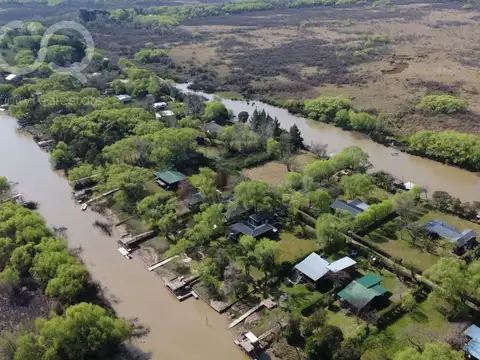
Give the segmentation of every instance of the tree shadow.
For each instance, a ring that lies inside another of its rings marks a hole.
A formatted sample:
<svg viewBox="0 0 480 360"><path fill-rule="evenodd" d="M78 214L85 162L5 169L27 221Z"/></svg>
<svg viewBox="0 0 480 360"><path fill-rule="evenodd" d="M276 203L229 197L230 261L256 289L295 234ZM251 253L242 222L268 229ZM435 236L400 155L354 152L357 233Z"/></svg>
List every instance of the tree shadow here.
<svg viewBox="0 0 480 360"><path fill-rule="evenodd" d="M370 240L376 243L388 243L389 241L389 239L376 232L372 232L374 233L371 233L367 236L371 239Z"/></svg>
<svg viewBox="0 0 480 360"><path fill-rule="evenodd" d="M422 310L417 307L415 307L410 313L410 315L415 322L420 323L427 323L428 321L428 316Z"/></svg>

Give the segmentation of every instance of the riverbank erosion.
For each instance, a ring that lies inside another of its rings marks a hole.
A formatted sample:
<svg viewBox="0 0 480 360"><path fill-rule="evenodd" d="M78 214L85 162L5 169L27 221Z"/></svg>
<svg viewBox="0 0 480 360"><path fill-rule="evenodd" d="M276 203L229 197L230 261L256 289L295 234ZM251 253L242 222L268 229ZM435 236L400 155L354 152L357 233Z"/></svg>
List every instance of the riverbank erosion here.
<svg viewBox="0 0 480 360"><path fill-rule="evenodd" d="M176 301L165 288L159 278L147 271L139 259L127 260L116 251L116 233L110 238L91 226L96 220L105 221L99 214L92 212L82 212L71 198L71 188L64 178L51 170L48 155L40 150L31 137L17 132L15 120L3 114L0 118L0 149L5 156L0 157L0 174L19 182L19 190L29 199L40 202L39 212L51 226L66 226L69 246L82 248L81 256L95 281L100 282L113 302L113 306L120 316L129 319L135 319L151 331L134 343L144 351L153 353L151 359L242 359L241 353L235 348L233 335L226 331L227 319L217 314L202 302L188 301L181 304Z"/></svg>
<svg viewBox="0 0 480 360"><path fill-rule="evenodd" d="M255 109L264 110L272 116L278 119L282 128L287 129L296 124L301 132L306 146L315 143L328 144L328 152L337 152L348 146L358 146L368 153L370 161L376 170L383 170L400 179L414 183L425 188L431 194L436 191L446 191L464 201L480 201L480 178L477 174L458 168L420 157L398 151L393 148L376 143L367 136L354 132L346 131L328 124L321 123L293 115L286 110L258 101L233 100L220 98L227 108L232 109L234 115L246 110L250 115ZM177 84L178 88L187 93L194 93L205 97L213 100L214 95L188 89L188 84Z"/></svg>

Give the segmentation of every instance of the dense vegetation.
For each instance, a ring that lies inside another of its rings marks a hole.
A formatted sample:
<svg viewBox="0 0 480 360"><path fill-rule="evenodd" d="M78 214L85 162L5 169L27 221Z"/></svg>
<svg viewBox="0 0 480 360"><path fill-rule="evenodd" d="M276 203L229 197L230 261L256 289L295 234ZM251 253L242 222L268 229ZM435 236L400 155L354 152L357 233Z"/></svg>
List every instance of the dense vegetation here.
<svg viewBox="0 0 480 360"><path fill-rule="evenodd" d="M52 314L48 319L38 318L33 328L23 328L18 324L15 332L4 331L1 335L0 348L2 358L7 360L60 359L72 360L108 358L116 353L120 344L131 336L132 329L130 325L115 317L110 309L105 309L97 291L97 287L92 281L87 270L80 260L69 251L65 240L59 237L48 228L40 215L19 205L6 201L10 195L10 188L5 178L0 178L0 246L2 255L0 261L0 285L2 293L7 295L13 303L15 298L21 297L24 290L35 285L56 301ZM6 312L16 310L2 309Z"/></svg>

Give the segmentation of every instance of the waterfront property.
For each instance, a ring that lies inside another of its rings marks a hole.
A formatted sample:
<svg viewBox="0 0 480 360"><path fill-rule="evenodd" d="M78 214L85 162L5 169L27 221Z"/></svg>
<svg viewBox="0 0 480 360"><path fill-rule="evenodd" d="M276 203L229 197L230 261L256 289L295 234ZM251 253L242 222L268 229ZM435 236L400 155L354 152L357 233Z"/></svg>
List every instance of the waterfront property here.
<svg viewBox="0 0 480 360"><path fill-rule="evenodd" d="M381 286L381 278L374 274L368 274L359 279L353 281L337 294L340 298L342 303L346 304L358 312L365 308L369 304L377 303L388 294L388 290Z"/></svg>
<svg viewBox="0 0 480 360"><path fill-rule="evenodd" d="M344 271L351 274L355 269L356 261L347 256L331 263L314 252L313 252L294 267L295 271L294 282L298 282L305 279L308 282L315 283L326 276L331 273L337 273Z"/></svg>
<svg viewBox="0 0 480 360"><path fill-rule="evenodd" d="M474 230L470 229L466 229L461 231L445 222L437 219L432 220L424 224L424 229L428 232L430 236L438 236L446 239L454 245L457 251L462 251L465 249L472 248L474 244L477 234Z"/></svg>
<svg viewBox="0 0 480 360"><path fill-rule="evenodd" d="M170 169L172 170L163 171L159 171L155 173L155 182L160 186L165 189L169 189L178 187L179 183L187 178L186 177L186 176L180 172L174 169Z"/></svg>
<svg viewBox="0 0 480 360"><path fill-rule="evenodd" d="M368 205L359 199L354 199L350 200L337 200L333 202L330 206L331 209L338 210L348 211L350 213L355 217L360 213L364 211L368 208Z"/></svg>

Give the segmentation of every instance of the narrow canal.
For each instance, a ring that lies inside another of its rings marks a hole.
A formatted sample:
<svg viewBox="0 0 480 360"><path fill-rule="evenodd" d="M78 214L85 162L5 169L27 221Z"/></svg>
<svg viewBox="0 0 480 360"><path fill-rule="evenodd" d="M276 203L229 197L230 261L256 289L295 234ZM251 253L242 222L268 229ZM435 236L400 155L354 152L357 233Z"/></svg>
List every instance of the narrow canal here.
<svg viewBox="0 0 480 360"><path fill-rule="evenodd" d="M406 182L412 182L427 189L430 197L434 191L441 190L446 191L464 201L480 201L480 177L474 173L427 159L400 152L397 156L391 156L396 150L374 142L364 135L343 130L330 125L317 122L289 114L287 110L276 107L257 101L248 103L245 101L221 99L225 106L233 110L236 115L242 111L247 111L250 115L256 108L263 109L273 117L277 117L283 128L288 129L294 124L298 125L307 146L313 142L328 144L328 152L337 152L347 146L358 146L368 153L375 169L387 171L396 177L402 179ZM177 84L177 87L185 92L197 93L211 100L215 95L192 91L187 89L188 84Z"/></svg>
<svg viewBox="0 0 480 360"><path fill-rule="evenodd" d="M99 281L115 301L114 306L120 316L129 319L137 318L139 323L151 329L150 333L137 341L136 345L144 351L153 353L152 360L185 360L189 359L208 360L227 359L232 360L245 359L233 343L234 335L226 330L228 322L226 317L217 314L200 300L189 299L180 304L168 292L159 278L145 269L143 262L137 258L128 261L117 251L116 238L103 235L91 225L96 220L101 220L101 216L91 211L82 212L71 198L71 189L64 178L51 170L47 153L41 151L31 137L16 132L16 121L12 118L2 114L0 118L0 176L5 176L11 180L19 182L18 189L29 200L34 200L40 203L39 211L50 225L68 227L68 240L71 247L83 247L82 257L95 280Z"/></svg>

